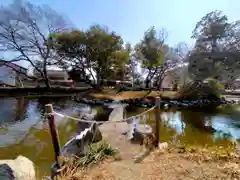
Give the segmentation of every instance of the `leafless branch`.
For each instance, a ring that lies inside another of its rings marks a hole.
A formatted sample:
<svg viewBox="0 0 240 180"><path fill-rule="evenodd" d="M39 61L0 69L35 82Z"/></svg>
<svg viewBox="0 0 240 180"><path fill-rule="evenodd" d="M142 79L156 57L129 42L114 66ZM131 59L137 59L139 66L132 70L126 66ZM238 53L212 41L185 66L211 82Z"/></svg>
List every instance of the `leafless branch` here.
<svg viewBox="0 0 240 180"><path fill-rule="evenodd" d="M161 45L163 45L166 41L166 40L168 37L168 33L166 29L164 28L162 28L158 33L158 39Z"/></svg>
<svg viewBox="0 0 240 180"><path fill-rule="evenodd" d="M14 3L10 5L6 6L2 6L0 9L0 51L10 53L12 58L10 62L21 61L25 61L30 64L33 68L41 74L42 78L47 78L46 70L46 66L50 64L52 59L54 59L54 53L49 45L48 38L49 34L63 30L66 30L68 26L65 21L63 17L56 12L50 8L46 6L40 6L34 5L28 2L20 1L14 1ZM44 67L40 68L36 65L36 60L43 62Z"/></svg>

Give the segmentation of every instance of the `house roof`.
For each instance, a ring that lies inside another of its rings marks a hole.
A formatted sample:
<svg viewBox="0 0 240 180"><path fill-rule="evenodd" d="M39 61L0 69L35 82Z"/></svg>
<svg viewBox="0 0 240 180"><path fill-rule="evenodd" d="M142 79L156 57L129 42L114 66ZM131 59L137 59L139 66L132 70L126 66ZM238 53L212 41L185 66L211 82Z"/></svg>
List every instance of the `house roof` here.
<svg viewBox="0 0 240 180"><path fill-rule="evenodd" d="M0 65L3 65L1 64L8 66L9 67L18 68L22 69L27 70L27 68L21 66L15 63L4 60L0 60Z"/></svg>

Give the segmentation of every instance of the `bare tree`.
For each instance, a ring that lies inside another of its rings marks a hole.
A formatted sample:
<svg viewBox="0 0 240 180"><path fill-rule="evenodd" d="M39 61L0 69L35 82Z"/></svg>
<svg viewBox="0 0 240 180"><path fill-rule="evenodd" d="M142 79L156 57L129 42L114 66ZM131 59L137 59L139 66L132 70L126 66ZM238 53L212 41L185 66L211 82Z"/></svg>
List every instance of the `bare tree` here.
<svg viewBox="0 0 240 180"><path fill-rule="evenodd" d="M50 89L50 86L47 73L47 67L53 64L55 60L55 56L54 52L51 48L49 37L49 34L54 33L61 31L67 30L68 26L65 19L51 8L47 6L40 6L34 5L29 2L15 0L14 3L7 6L2 6L0 9L0 51L10 54L11 59L7 59L11 62L17 62L22 61L26 62L31 65L34 69L34 71L39 72L42 78L44 79L46 87ZM35 64L41 62L42 66L40 67Z"/></svg>
<svg viewBox="0 0 240 180"><path fill-rule="evenodd" d="M184 64L185 59L188 53L188 45L184 43L180 42L175 48L169 47L164 51L164 55L165 61L161 65L157 67L156 73L154 78L155 80L155 84L158 89L160 89L162 85L162 83L166 76L172 74L173 70L175 73L177 69L182 69L182 67ZM181 73L177 73L177 76L181 75L179 74Z"/></svg>
<svg viewBox="0 0 240 180"><path fill-rule="evenodd" d="M179 42L174 49L175 53L176 56L177 54L178 58L179 58L183 61L185 61L186 57L188 56L190 51L192 48L190 45L184 42Z"/></svg>
<svg viewBox="0 0 240 180"><path fill-rule="evenodd" d="M165 78L169 73L170 72L176 68L178 64L179 63L173 60L166 60L163 65L162 65L157 68L157 72L155 77L156 81L156 85L157 89L160 89L162 87L162 83Z"/></svg>

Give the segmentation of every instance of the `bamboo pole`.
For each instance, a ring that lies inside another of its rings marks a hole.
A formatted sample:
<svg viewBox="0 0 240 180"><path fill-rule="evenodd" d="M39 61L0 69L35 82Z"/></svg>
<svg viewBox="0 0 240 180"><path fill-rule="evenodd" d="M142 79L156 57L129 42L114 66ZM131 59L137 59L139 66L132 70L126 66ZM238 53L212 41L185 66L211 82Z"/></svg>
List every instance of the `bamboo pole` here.
<svg viewBox="0 0 240 180"><path fill-rule="evenodd" d="M45 105L45 106L47 114L48 122L50 130L53 146L55 154L55 158L56 162L58 162L58 158L60 154L60 149L58 133L55 123L55 121L53 113L53 108L52 104L49 104Z"/></svg>
<svg viewBox="0 0 240 180"><path fill-rule="evenodd" d="M160 140L160 119L161 121L160 114L160 97L156 97L156 105L155 103L156 107L156 125L155 129L156 128L155 132L156 134L155 133L156 138L156 142L155 147L158 147Z"/></svg>

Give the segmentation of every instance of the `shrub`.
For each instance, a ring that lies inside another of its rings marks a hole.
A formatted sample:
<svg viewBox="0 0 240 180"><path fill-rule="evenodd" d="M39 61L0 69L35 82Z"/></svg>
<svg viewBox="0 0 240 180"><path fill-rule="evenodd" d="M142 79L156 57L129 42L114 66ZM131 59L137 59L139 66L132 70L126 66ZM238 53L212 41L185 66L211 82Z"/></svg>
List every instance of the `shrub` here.
<svg viewBox="0 0 240 180"><path fill-rule="evenodd" d="M91 144L89 147L89 149L84 157L80 158L79 159L80 164L84 166L89 165L93 163L95 163L94 164L99 162L106 158L110 157L117 158L118 151L110 146L111 145L107 143L103 141L103 142Z"/></svg>
<svg viewBox="0 0 240 180"><path fill-rule="evenodd" d="M94 143L90 145L89 144L89 148L85 156L81 157L68 156L64 156L60 157L61 171L59 179L72 179L75 175L75 174L80 172L82 171L84 167L88 167L88 166L100 163L103 160L109 158L114 158L114 160L116 160L120 159L118 151L110 146L111 145L105 142L106 141L102 141L98 143Z"/></svg>
<svg viewBox="0 0 240 180"><path fill-rule="evenodd" d="M62 165L66 165L70 166L74 165L74 167L82 167L90 165L94 163L95 164L101 161L106 158L112 157L115 159L117 159L118 152L116 149L112 148L110 144L109 144L104 141L100 141L102 142L94 143L90 144L85 156L81 157L69 156L62 156L60 159L60 164Z"/></svg>
<svg viewBox="0 0 240 180"><path fill-rule="evenodd" d="M224 90L224 86L217 81L213 79L208 79L203 82L193 82L193 81L189 83L177 93L176 99L188 100L205 99L214 100L219 99L221 94Z"/></svg>
<svg viewBox="0 0 240 180"><path fill-rule="evenodd" d="M218 96L222 95L220 94L223 93L225 88L224 89L224 85L219 82L218 81L213 79L209 79L208 82L207 86L208 85L210 89L211 90Z"/></svg>

